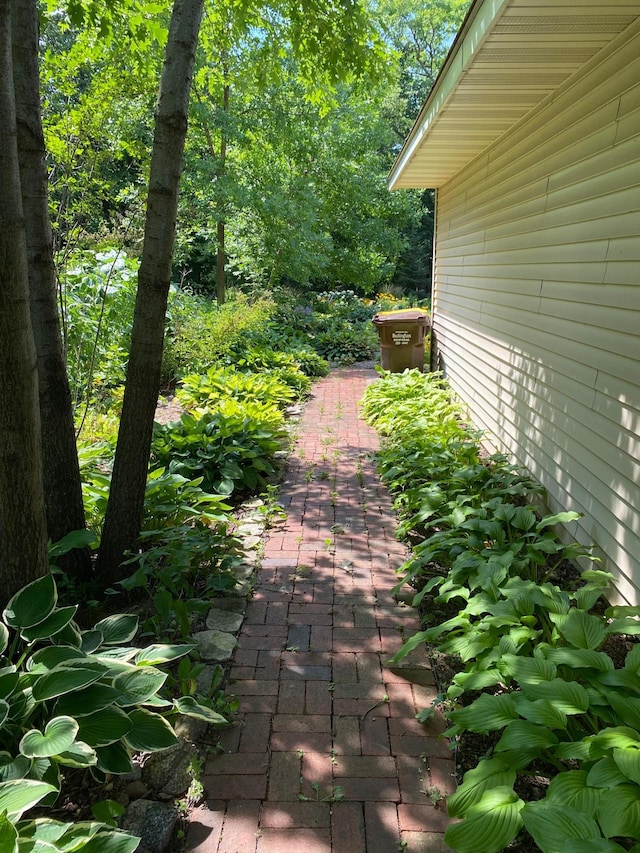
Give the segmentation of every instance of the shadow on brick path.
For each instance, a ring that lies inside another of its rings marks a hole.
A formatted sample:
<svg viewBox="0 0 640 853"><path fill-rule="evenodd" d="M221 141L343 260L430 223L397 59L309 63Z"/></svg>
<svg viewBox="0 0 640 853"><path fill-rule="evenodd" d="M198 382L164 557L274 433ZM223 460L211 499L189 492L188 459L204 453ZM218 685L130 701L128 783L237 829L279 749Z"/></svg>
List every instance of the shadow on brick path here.
<svg viewBox="0 0 640 853"><path fill-rule="evenodd" d="M442 719L422 725L414 717L436 694L428 658L419 649L399 667L388 668L386 662L420 626L415 610L396 603L389 592L396 581L395 569L406 559L406 549L394 538L395 520L388 493L377 478L370 456L378 445L377 434L358 417L358 404L368 384L376 380L375 370L357 366L335 370L316 385L302 417L280 496L288 519L269 533L254 596L248 606L231 668L231 689L241 700L236 726L223 734L224 753L208 759L204 772L205 802L193 813L186 848L193 853L395 853L402 849L415 853L443 853L447 820L443 802L432 802L453 789L453 759L445 741L438 738L444 727Z"/></svg>

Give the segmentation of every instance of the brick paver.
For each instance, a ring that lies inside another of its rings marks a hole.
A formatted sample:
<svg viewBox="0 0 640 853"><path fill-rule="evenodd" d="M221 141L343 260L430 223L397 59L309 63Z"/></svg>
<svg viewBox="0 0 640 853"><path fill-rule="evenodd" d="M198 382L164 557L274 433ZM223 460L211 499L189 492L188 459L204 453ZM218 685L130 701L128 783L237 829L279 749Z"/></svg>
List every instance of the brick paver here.
<svg viewBox="0 0 640 853"><path fill-rule="evenodd" d="M230 690L239 697L240 707L235 728L223 734L224 753L208 758L203 779L206 797L189 829L187 849L196 853L301 853L394 853L401 848L414 853L440 853L447 822L442 797L453 790L454 759L442 739L443 720L433 719L423 726L414 716L437 694L427 657L417 650L404 663L389 670L387 660L420 626L416 611L394 601L390 592L407 551L394 537L395 520L389 495L376 476L370 457L378 445L377 435L358 416L358 400L376 376L372 369L357 367L336 370L316 384L298 428L280 498L288 518L269 533L254 596L248 607L232 665Z"/></svg>

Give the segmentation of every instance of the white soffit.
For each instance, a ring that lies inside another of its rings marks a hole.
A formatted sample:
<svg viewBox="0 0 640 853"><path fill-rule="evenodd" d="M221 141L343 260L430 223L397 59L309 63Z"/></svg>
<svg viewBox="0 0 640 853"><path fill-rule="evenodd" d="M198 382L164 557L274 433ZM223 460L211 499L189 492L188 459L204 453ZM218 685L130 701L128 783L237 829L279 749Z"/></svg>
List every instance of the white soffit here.
<svg viewBox="0 0 640 853"><path fill-rule="evenodd" d="M538 104L553 93L640 16L640 0L475 0L435 84L390 173L389 188L436 188L448 180Z"/></svg>

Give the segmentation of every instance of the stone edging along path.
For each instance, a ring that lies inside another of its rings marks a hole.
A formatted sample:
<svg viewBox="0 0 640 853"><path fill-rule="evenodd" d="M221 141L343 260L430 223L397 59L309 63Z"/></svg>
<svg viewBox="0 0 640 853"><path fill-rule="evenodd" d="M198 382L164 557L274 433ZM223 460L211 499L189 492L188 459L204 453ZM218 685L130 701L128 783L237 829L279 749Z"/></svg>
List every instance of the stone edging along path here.
<svg viewBox="0 0 640 853"><path fill-rule="evenodd" d="M439 738L445 723L436 717L423 726L414 715L429 704L437 693L427 655L420 650L392 669L385 664L407 638L420 629L418 613L391 597L396 571L408 552L394 537L396 523L388 493L377 478L370 456L377 447L377 435L358 417L358 401L376 374L371 368L339 368L317 383L297 429L297 438L281 489L281 501L288 518L270 531L232 658L229 688L241 700L235 726L222 733L222 753L208 757L202 775L206 799L191 815L185 848L192 853L394 853L402 849L415 853L448 851L442 837L447 824L444 796L454 790L454 761L446 742Z"/></svg>

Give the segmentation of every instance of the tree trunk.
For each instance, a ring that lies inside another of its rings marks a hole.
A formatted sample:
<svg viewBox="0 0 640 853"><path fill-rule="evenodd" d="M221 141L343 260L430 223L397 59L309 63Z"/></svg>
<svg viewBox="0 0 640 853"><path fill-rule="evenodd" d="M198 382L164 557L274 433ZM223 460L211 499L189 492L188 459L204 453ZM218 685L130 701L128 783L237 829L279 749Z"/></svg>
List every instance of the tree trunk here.
<svg viewBox="0 0 640 853"><path fill-rule="evenodd" d="M119 433L97 572L105 581L113 583L122 577L120 566L126 551L136 547L141 524L155 409L159 392L166 308L174 246L179 185L187 126L189 94L204 0L174 0L156 113L144 238L132 332L131 346Z"/></svg>
<svg viewBox="0 0 640 853"><path fill-rule="evenodd" d="M9 597L23 585L48 572L47 541L42 478L42 462L36 362L29 308L27 253L17 148L17 136L11 48L11 0L0 0L0 584L0 605L4 606Z"/></svg>
<svg viewBox="0 0 640 853"><path fill-rule="evenodd" d="M216 268L216 297L219 305L225 304L226 296L226 258L225 235L225 222L223 218L217 222L217 245ZM217 171L218 178L222 177L225 171L227 146L227 123L229 107L230 86L227 82L224 87L223 94L223 119L221 132L219 167ZM223 63L225 77L227 73L226 59Z"/></svg>
<svg viewBox="0 0 640 853"><path fill-rule="evenodd" d="M17 138L23 209L25 220L32 324L37 360L42 431L43 476L48 537L55 542L73 530L85 529L85 521L80 474L76 445L71 396L63 351L56 293L56 273L53 256L53 238L48 209L48 183L41 115L38 55L38 10L36 0L12 0L13 79L16 96ZM91 568L88 549L75 549L58 562L78 579L89 579Z"/></svg>

